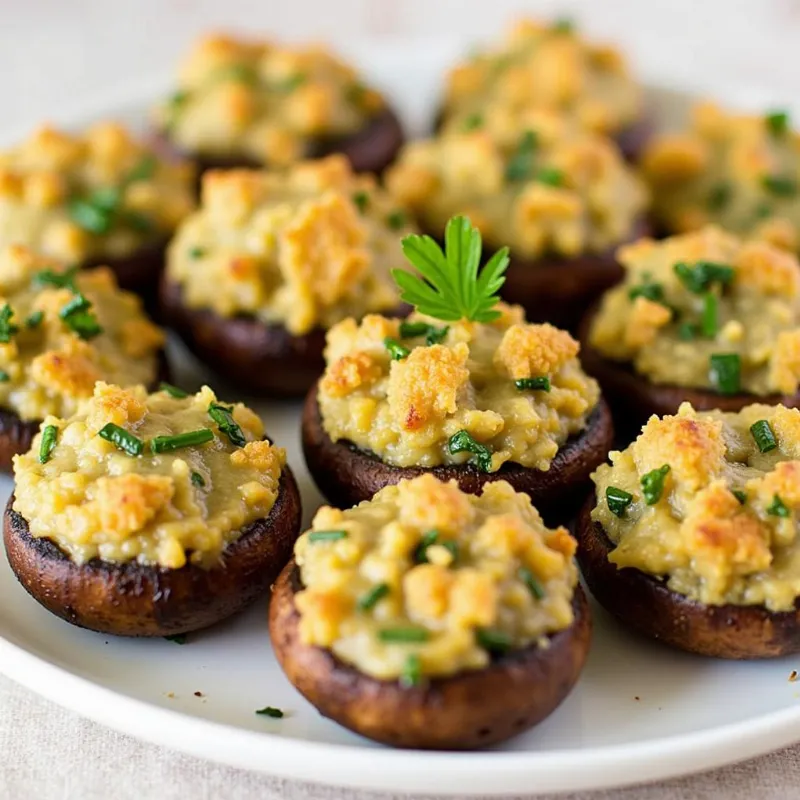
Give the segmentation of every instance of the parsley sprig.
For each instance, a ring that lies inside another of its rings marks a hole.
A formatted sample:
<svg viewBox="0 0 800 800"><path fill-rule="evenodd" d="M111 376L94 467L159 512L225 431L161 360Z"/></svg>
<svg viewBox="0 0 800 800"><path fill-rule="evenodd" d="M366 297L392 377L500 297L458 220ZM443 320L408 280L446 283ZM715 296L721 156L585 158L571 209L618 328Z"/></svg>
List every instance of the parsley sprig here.
<svg viewBox="0 0 800 800"><path fill-rule="evenodd" d="M435 239L425 235L408 235L401 242L406 259L419 271L421 277L399 269L392 270L392 274L401 291L401 299L405 302L414 305L420 313L445 321L465 319L477 322L491 322L501 315L494 308L499 299L497 293L505 280L504 274L509 264L509 252L507 247L498 250L480 270L482 243L480 233L465 216L451 218L446 227L444 252Z"/></svg>

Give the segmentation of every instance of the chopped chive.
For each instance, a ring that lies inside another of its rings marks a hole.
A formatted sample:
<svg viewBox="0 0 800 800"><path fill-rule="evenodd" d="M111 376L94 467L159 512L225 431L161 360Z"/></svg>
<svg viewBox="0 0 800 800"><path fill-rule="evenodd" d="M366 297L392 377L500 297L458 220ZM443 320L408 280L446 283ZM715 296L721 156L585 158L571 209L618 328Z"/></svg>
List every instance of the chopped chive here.
<svg viewBox="0 0 800 800"><path fill-rule="evenodd" d="M246 439L240 426L235 421L232 414L232 408L230 408L218 403L211 403L208 408L208 414L221 430L228 438L232 444L242 447L246 444Z"/></svg>
<svg viewBox="0 0 800 800"><path fill-rule="evenodd" d="M678 327L677 333L681 340L686 341L694 340L698 336L699 330L696 324L689 322L683 322Z"/></svg>
<svg viewBox="0 0 800 800"><path fill-rule="evenodd" d="M777 447L777 442L773 431L768 421L764 419L756 421L749 429L761 453L769 452Z"/></svg>
<svg viewBox="0 0 800 800"><path fill-rule="evenodd" d="M343 530L324 530L322 531L314 531L310 532L308 538L310 542L314 543L324 541L336 541L347 537L347 531Z"/></svg>
<svg viewBox="0 0 800 800"><path fill-rule="evenodd" d="M193 260L197 260L203 258L207 253L207 249L199 246L195 246L190 248L188 252L189 258Z"/></svg>
<svg viewBox="0 0 800 800"><path fill-rule="evenodd" d="M575 23L571 18L565 17L561 17L554 21L551 27L552 31L559 34L572 34L575 30Z"/></svg>
<svg viewBox="0 0 800 800"><path fill-rule="evenodd" d="M427 323L419 322L401 322L399 330L401 338L413 338L425 335L426 345L440 344L446 336L449 330L449 326L436 327Z"/></svg>
<svg viewBox="0 0 800 800"><path fill-rule="evenodd" d="M12 336L16 334L19 330L18 326L12 323L11 320L14 316L14 312L10 305L7 303L0 308L0 343L6 343L10 342Z"/></svg>
<svg viewBox="0 0 800 800"><path fill-rule="evenodd" d="M709 292L703 296L703 309L700 328L704 337L709 338L715 338L718 331L719 324L718 320L719 312L718 300L715 294Z"/></svg>
<svg viewBox="0 0 800 800"><path fill-rule="evenodd" d="M469 452L476 456L474 460L479 470L483 472L488 472L491 470L492 458L491 450L484 445L478 442L470 435L468 431L462 429L450 437L447 444L448 449L451 454L456 454L462 452Z"/></svg>
<svg viewBox="0 0 800 800"><path fill-rule="evenodd" d="M183 645L187 643L188 634L184 633L165 636L164 639L171 642L179 645Z"/></svg>
<svg viewBox="0 0 800 800"><path fill-rule="evenodd" d="M481 128L484 124L484 115L480 112L474 112L465 117L461 125L462 131L467 132L473 131Z"/></svg>
<svg viewBox="0 0 800 800"><path fill-rule="evenodd" d="M379 601L390 593L390 588L388 584L384 583L380 583L373 587L359 599L357 604L359 609L363 611L371 610Z"/></svg>
<svg viewBox="0 0 800 800"><path fill-rule="evenodd" d="M205 487L206 483L204 478L200 473L196 471L192 471L190 476L191 482L194 486L200 488Z"/></svg>
<svg viewBox="0 0 800 800"><path fill-rule="evenodd" d="M59 316L61 319L65 319L72 314L87 310L91 307L91 303L82 293L78 293L73 297L59 310Z"/></svg>
<svg viewBox="0 0 800 800"><path fill-rule="evenodd" d="M733 192L729 183L719 183L709 191L706 202L709 209L713 211L719 211L729 204Z"/></svg>
<svg viewBox="0 0 800 800"><path fill-rule="evenodd" d="M8 372L4 370L0 369L0 383L9 382L10 380L10 376Z"/></svg>
<svg viewBox="0 0 800 800"><path fill-rule="evenodd" d="M102 235L108 233L112 225L112 213L101 205L96 204L87 199L79 198L73 198L68 205L68 213L72 221L81 228L96 235Z"/></svg>
<svg viewBox="0 0 800 800"><path fill-rule="evenodd" d="M38 327L43 320L44 316L44 311L39 310L30 314L26 319L26 326L30 329L34 329Z"/></svg>
<svg viewBox="0 0 800 800"><path fill-rule="evenodd" d="M542 167L536 174L535 179L540 182L553 187L559 187L563 185L565 176L562 170L550 167Z"/></svg>
<svg viewBox="0 0 800 800"><path fill-rule="evenodd" d="M282 718L285 716L283 711L277 708L268 706L257 710L254 712L258 715L267 716L271 718Z"/></svg>
<svg viewBox="0 0 800 800"><path fill-rule="evenodd" d="M663 493L666 476L670 471L670 464L664 464L664 465L647 473L641 477L640 481L644 498L647 505L655 505L661 498Z"/></svg>
<svg viewBox="0 0 800 800"><path fill-rule="evenodd" d="M778 175L764 175L761 180L763 188L768 192L778 197L791 197L797 194L798 188L797 181L791 177Z"/></svg>
<svg viewBox="0 0 800 800"><path fill-rule="evenodd" d="M48 425L44 427L40 444L38 461L42 464L46 463L49 459L51 454L57 443L58 429L55 425Z"/></svg>
<svg viewBox="0 0 800 800"><path fill-rule="evenodd" d="M140 212L131 210L126 210L121 214L120 221L135 231L143 234L147 234L153 232L156 226L152 218Z"/></svg>
<svg viewBox="0 0 800 800"><path fill-rule="evenodd" d="M180 388L164 381L159 384L159 390L164 392L176 399L182 399L187 397L190 395Z"/></svg>
<svg viewBox="0 0 800 800"><path fill-rule="evenodd" d="M174 435L159 436L152 438L149 442L150 449L154 454L168 452L187 447L200 445L211 441L215 438L212 430L206 428L196 430Z"/></svg>
<svg viewBox="0 0 800 800"><path fill-rule="evenodd" d="M764 121L771 135L777 138L781 137L787 133L789 129L790 120L789 113L785 110L776 109L765 114Z"/></svg>
<svg viewBox="0 0 800 800"><path fill-rule="evenodd" d="M717 283L723 286L727 285L734 279L734 271L732 267L708 261L699 261L692 265L684 262L677 262L673 268L676 275L688 290L697 294L701 294L708 290L712 284Z"/></svg>
<svg viewBox="0 0 800 800"><path fill-rule="evenodd" d="M606 500L609 510L616 516L620 518L624 517L627 508L633 501L633 495L623 490L616 487L610 486L606 488Z"/></svg>
<svg viewBox="0 0 800 800"><path fill-rule="evenodd" d="M410 350L402 345L395 339L391 337L384 337L384 344L390 356L391 360L401 360L409 356Z"/></svg>
<svg viewBox="0 0 800 800"><path fill-rule="evenodd" d="M65 324L76 334L83 340L89 340L101 334L104 330L92 313L86 312L79 312L71 315L64 320Z"/></svg>
<svg viewBox="0 0 800 800"><path fill-rule="evenodd" d="M532 596L538 600L544 599L545 594L544 589L541 583L532 572L529 568L523 566L519 568L517 574L520 580L526 585Z"/></svg>
<svg viewBox="0 0 800 800"><path fill-rule="evenodd" d="M523 181L531 176L533 168L533 160L535 152L538 146L538 139L534 131L528 130L522 136L516 150L507 163L505 170L505 177L507 181L512 182Z"/></svg>
<svg viewBox="0 0 800 800"><path fill-rule="evenodd" d="M365 191L357 191L352 196L352 200L359 212L363 214L369 206L370 199L369 194Z"/></svg>
<svg viewBox="0 0 800 800"><path fill-rule="evenodd" d="M250 65L240 63L238 64L230 64L222 67L215 71L215 76L217 80L227 80L236 81L248 84L255 84L258 79L257 71Z"/></svg>
<svg viewBox="0 0 800 800"><path fill-rule="evenodd" d="M72 267L61 273L56 272L52 270L44 270L36 273L33 277L33 281L34 285L39 287L46 286L52 286L58 288L68 288L76 293L75 279L78 269L77 267Z"/></svg>
<svg viewBox="0 0 800 800"><path fill-rule="evenodd" d="M516 388L521 391L526 390L537 390L547 392L551 391L551 383L549 377L544 376L540 377L533 377L514 380Z"/></svg>
<svg viewBox="0 0 800 800"><path fill-rule="evenodd" d="M143 452L144 446L144 442L138 437L121 427L113 423L108 423L103 428L98 431L98 435L103 439L113 444L119 449L131 456L138 456Z"/></svg>
<svg viewBox="0 0 800 800"><path fill-rule="evenodd" d="M771 504L766 510L767 514L783 518L787 518L791 516L791 512L779 496L778 494L775 494Z"/></svg>
<svg viewBox="0 0 800 800"><path fill-rule="evenodd" d="M426 642L430 637L430 632L425 628L414 626L407 626L403 627L385 628L378 631L378 639L383 642L390 643L419 643Z"/></svg>
<svg viewBox="0 0 800 800"><path fill-rule="evenodd" d="M734 395L740 390L741 374L741 362L738 354L712 354L709 360L709 374L711 382L722 395Z"/></svg>
<svg viewBox="0 0 800 800"><path fill-rule="evenodd" d="M421 662L419 656L415 654L409 654L406 659L404 665L399 681L403 688L410 688L418 686L422 683L422 673Z"/></svg>
<svg viewBox="0 0 800 800"><path fill-rule="evenodd" d="M396 210L387 215L386 222L389 228L396 231L401 229L406 225L407 217L404 211Z"/></svg>
<svg viewBox="0 0 800 800"><path fill-rule="evenodd" d="M287 77L279 82L273 84L272 88L277 91L288 94L294 91L308 81L308 75L302 72L298 72Z"/></svg>
<svg viewBox="0 0 800 800"><path fill-rule="evenodd" d="M732 494L736 497L740 504L744 505L747 500L747 495L745 491L739 490L732 490Z"/></svg>
<svg viewBox="0 0 800 800"><path fill-rule="evenodd" d="M419 564L428 562L427 555L427 548L438 541L439 533L437 530L430 530L423 534L419 543L415 549L413 555L415 563Z"/></svg>
<svg viewBox="0 0 800 800"><path fill-rule="evenodd" d="M484 649L491 653L502 654L508 652L513 645L513 641L510 635L501 630L484 628L476 630L475 635L477 643Z"/></svg>
<svg viewBox="0 0 800 800"><path fill-rule="evenodd" d="M650 301L663 304L665 296L663 284L651 281L648 275L645 275L641 284L634 287L629 290L628 295L632 301L641 296Z"/></svg>
<svg viewBox="0 0 800 800"><path fill-rule="evenodd" d="M126 185L152 178L155 172L157 165L157 160L153 154L148 153L142 156L140 160L130 171L124 179L123 183Z"/></svg>

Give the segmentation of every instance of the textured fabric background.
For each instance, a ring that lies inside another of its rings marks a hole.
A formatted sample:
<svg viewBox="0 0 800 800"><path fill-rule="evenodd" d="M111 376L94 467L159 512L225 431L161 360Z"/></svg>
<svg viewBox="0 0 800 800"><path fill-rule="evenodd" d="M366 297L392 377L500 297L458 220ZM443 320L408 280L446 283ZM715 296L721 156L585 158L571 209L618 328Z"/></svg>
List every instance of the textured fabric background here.
<svg viewBox="0 0 800 800"><path fill-rule="evenodd" d="M98 95L124 101L126 87L137 84L141 75L168 74L177 53L196 32L214 26L255 27L282 35L324 38L344 43L350 37L422 34L438 37L465 34L484 37L524 11L575 14L586 29L621 42L645 75L668 76L676 85L712 93L724 86L755 106L800 98L800 72L794 62L800 39L800 0L431 0L181 0L35 0L0 0L0 131L25 130L42 120L70 116ZM0 800L167 800L204 799L376 800L399 796L359 793L285 781L222 767L131 739L87 721L0 677ZM583 795L583 800L664 800L718 798L733 800L786 800L800 797L799 747L723 770L653 786ZM314 778L313 764L309 764L308 781Z"/></svg>

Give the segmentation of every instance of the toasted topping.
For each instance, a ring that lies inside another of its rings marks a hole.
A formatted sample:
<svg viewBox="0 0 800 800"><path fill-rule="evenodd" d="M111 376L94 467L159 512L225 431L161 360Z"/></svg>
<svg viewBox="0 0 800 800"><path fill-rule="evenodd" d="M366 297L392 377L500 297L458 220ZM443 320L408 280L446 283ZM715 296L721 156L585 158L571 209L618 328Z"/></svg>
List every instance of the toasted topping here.
<svg viewBox="0 0 800 800"><path fill-rule="evenodd" d="M48 416L28 453L15 458L15 510L27 520L32 536L51 539L78 565L96 557L112 563L134 562L176 569L189 562L207 568L218 564L226 546L237 539L249 524L268 515L277 497L285 452L263 440L263 427L258 417L240 404L231 409L242 437L242 445L235 444L222 432L209 427L208 408L218 401L207 386L195 395L176 397L164 391L148 395L142 386L126 389L100 382L78 412L63 420Z"/></svg>
<svg viewBox="0 0 800 800"><path fill-rule="evenodd" d="M499 317L491 323L451 322L437 344L429 344L419 333L418 325L431 326L437 321L414 312L406 323L370 315L359 325L348 319L330 329L326 354L327 369L319 385L318 397L324 429L333 440L345 439L377 454L384 462L398 466L430 466L474 460L482 470L495 471L507 460L544 471L569 437L582 431L599 398L597 384L583 373L577 359L578 343L566 333L547 325L525 325L521 310L501 303L496 307ZM384 343L388 336L409 351L405 357L394 360ZM518 384L535 377L537 385ZM402 329L413 335L404 338Z"/></svg>
<svg viewBox="0 0 800 800"><path fill-rule="evenodd" d="M13 244L34 248L51 257L74 263L129 256L143 247L167 238L193 207L193 169L188 165L164 160L138 142L121 126L115 123L98 123L79 136L47 127L39 129L28 139L13 148L0 152L0 247Z"/></svg>
<svg viewBox="0 0 800 800"><path fill-rule="evenodd" d="M505 40L458 65L449 73L445 96L445 118L448 123L466 130L481 129L487 110L497 107L519 112L532 108L545 109L568 114L586 127L598 133L613 134L634 123L641 113L641 91L631 75L623 57L615 47L588 41L562 20L548 24L532 20L522 20L514 26Z"/></svg>
<svg viewBox="0 0 800 800"><path fill-rule="evenodd" d="M4 377L0 384L0 406L13 411L25 420L40 419L48 415L67 415L75 412L81 400L90 397L98 380L113 381L125 385L153 382L157 372L157 353L164 345L164 333L145 317L138 298L117 288L113 275L106 267L84 272L66 270L64 265L39 256L19 245L0 249L0 364ZM130 336L137 333L136 345L132 346ZM87 325L92 325L93 334L87 336ZM84 321L76 324L76 316Z"/></svg>
<svg viewBox="0 0 800 800"><path fill-rule="evenodd" d="M620 567L632 567L665 579L671 589L706 604L766 605L772 611L791 610L800 592L800 577L793 567L797 558L797 515L800 511L799 409L754 404L737 413L697 412L684 403L676 416L651 417L638 439L624 451L611 453L611 465L603 465L594 473L598 502L592 514L616 546L609 558Z"/></svg>
<svg viewBox="0 0 800 800"><path fill-rule="evenodd" d="M699 231L658 241L644 239L619 249L618 257L626 273L624 281L606 293L590 330L589 341L604 357L630 363L637 372L651 382L712 389L726 395L744 391L760 395L775 393L794 394L800 385L800 264L795 256L762 240L742 240L711 225Z"/></svg>
<svg viewBox="0 0 800 800"><path fill-rule="evenodd" d="M515 116L499 109L486 111L485 123L479 130L445 129L438 138L412 142L405 147L398 162L387 173L387 186L399 199L410 207L430 230L442 230L447 219L455 214L467 214L489 243L508 243L514 253L532 259L549 252L570 256L585 252L602 252L627 238L645 205L646 195L643 185L625 162L612 142L574 126L570 121L546 111L529 111Z"/></svg>
<svg viewBox="0 0 800 800"><path fill-rule="evenodd" d="M353 68L319 46L285 46L258 39L237 38L220 34L211 34L197 41L179 70L177 91L155 110L156 124L183 149L208 156L247 158L261 164L282 166L306 156L316 138L340 136L356 132L385 107L379 94L363 84Z"/></svg>
<svg viewBox="0 0 800 800"><path fill-rule="evenodd" d="M184 222L170 246L168 257L168 276L182 286L185 302L192 307L207 307L224 316L253 315L267 323L282 323L294 335L306 333L316 326L327 327L349 315L362 316L368 312L390 309L399 303L389 275L390 269L403 264L398 234L387 222L388 215L398 207L370 176L355 176L343 155L302 163L283 173L242 170L211 172L204 176L201 208Z"/></svg>
<svg viewBox="0 0 800 800"><path fill-rule="evenodd" d="M671 232L684 232L699 228L712 222L740 235L756 235L788 250L797 251L800 226L800 193L797 188L800 177L800 152L797 134L791 130L790 121L783 111L762 116L748 116L730 113L706 102L695 108L691 125L686 132L658 137L650 144L643 157L643 171L652 188L654 211L659 222Z"/></svg>
<svg viewBox="0 0 800 800"><path fill-rule="evenodd" d="M488 483L480 497L463 493L454 481L445 484L428 474L383 489L371 500L344 512L324 507L316 514L311 530L300 537L294 550L304 588L294 599L301 615L300 634L305 643L328 648L344 661L377 678L420 682L424 678L487 666L494 652L545 644L545 637L569 626L573 621L572 598L578 577L573 560L575 545L565 528L547 529L526 495L516 492L504 481ZM334 519L342 536L320 538Z"/></svg>

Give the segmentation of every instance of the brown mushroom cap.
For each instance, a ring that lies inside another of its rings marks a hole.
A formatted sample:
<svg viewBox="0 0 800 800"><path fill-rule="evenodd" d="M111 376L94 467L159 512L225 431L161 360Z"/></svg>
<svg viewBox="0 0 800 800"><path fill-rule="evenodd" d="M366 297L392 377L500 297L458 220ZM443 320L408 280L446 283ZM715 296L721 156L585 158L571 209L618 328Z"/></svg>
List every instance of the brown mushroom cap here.
<svg viewBox="0 0 800 800"><path fill-rule="evenodd" d="M494 660L486 668L431 680L421 687L404 687L397 681L376 680L341 661L328 650L304 644L299 637L299 617L293 596L302 589L298 567L292 560L277 579L270 604L270 632L273 648L280 665L295 688L325 716L362 735L396 747L435 749L472 749L498 743L520 733L547 717L567 696L578 679L587 656L591 635L591 620L587 599L578 584L573 598L574 622L570 627L549 637L549 648L533 646L512 652Z"/></svg>
<svg viewBox="0 0 800 800"><path fill-rule="evenodd" d="M680 649L701 655L730 659L772 658L800 652L800 610L785 612L771 612L763 606L747 605L705 605L668 588L663 580L633 568L620 569L608 559L613 545L600 525L589 517L596 500L592 497L583 508L577 524L578 561L587 584L597 601L621 622L643 635Z"/></svg>
<svg viewBox="0 0 800 800"><path fill-rule="evenodd" d="M284 467L275 504L267 517L255 521L246 527L240 537L226 547L220 564L208 570L190 563L179 569L145 566L135 562L111 563L96 559L78 566L51 540L31 536L27 521L12 508L14 496L9 499L4 518L4 542L9 563L18 580L32 597L54 614L75 625L104 633L127 636L168 636L199 630L237 613L267 590L289 558L301 527L301 507L298 489L291 471Z"/></svg>
<svg viewBox="0 0 800 800"><path fill-rule="evenodd" d="M589 331L597 309L593 309L582 321L579 333L581 346L580 357L584 369L598 381L613 413L618 435L633 437L653 413L659 416L675 414L682 402L690 402L695 409L704 411L717 409L726 412L736 412L753 403L762 403L770 405L784 404L789 407L800 407L800 393L789 395L774 394L762 396L743 392L731 395L723 395L707 389L652 383L644 376L637 374L629 365L606 358L589 344Z"/></svg>
<svg viewBox="0 0 800 800"><path fill-rule="evenodd" d="M30 449L32 441L39 430L42 420L22 420L14 410L0 408L0 473L11 474L13 470L13 456L26 452ZM170 370L164 349L157 352L157 367L156 378L149 387L154 392L162 381L168 381L170 377Z"/></svg>
<svg viewBox="0 0 800 800"><path fill-rule="evenodd" d="M371 119L362 129L348 135L319 137L311 142L305 158L319 158L336 153L341 153L347 157L354 171L381 174L394 159L404 141L404 133L398 117L392 109L387 108ZM171 158L186 158L198 166L198 178L204 172L211 169L251 168L262 169L265 165L245 156L211 156L182 151L171 140L165 131L154 131L150 141L157 151Z"/></svg>
<svg viewBox="0 0 800 800"><path fill-rule="evenodd" d="M602 398L590 416L587 428L560 448L547 471L538 470L507 462L498 471L491 473L480 472L473 464L426 467L397 467L384 463L376 455L360 449L348 441L333 442L323 428L317 397L317 387L313 386L307 396L302 415L302 443L307 466L319 489L330 502L343 509L370 499L383 487L429 472L442 481L455 479L463 492L479 494L486 483L499 480L508 481L515 490L527 493L546 520L562 520L576 513L588 487L590 473L604 461L613 442L613 426L609 410Z"/></svg>

